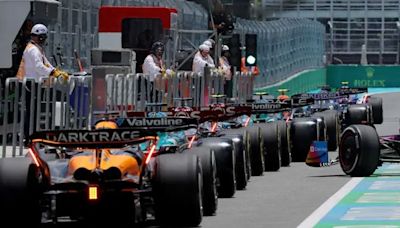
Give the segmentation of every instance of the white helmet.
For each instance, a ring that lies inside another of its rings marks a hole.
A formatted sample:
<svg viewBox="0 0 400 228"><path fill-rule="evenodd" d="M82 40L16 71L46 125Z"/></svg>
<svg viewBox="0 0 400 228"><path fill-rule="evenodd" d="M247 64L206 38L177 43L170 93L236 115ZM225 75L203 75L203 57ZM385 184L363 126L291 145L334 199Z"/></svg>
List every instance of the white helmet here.
<svg viewBox="0 0 400 228"><path fill-rule="evenodd" d="M31 34L38 35L47 35L48 31L47 27L45 25L41 24L37 24L33 26L31 32Z"/></svg>
<svg viewBox="0 0 400 228"><path fill-rule="evenodd" d="M229 47L227 45L223 45L222 47L222 51L229 51Z"/></svg>

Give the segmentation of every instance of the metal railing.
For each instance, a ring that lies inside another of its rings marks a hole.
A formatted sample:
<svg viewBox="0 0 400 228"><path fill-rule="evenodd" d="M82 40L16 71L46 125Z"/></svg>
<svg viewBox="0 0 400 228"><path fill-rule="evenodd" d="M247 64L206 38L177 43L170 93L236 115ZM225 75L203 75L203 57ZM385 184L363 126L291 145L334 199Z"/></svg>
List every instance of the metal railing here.
<svg viewBox="0 0 400 228"><path fill-rule="evenodd" d="M36 83L34 79L29 79L25 78L22 82L15 78L8 78L5 83L4 89L0 88L0 111L1 119L0 130L2 146L0 157L23 155L23 146L26 135L39 131L61 129L85 129L91 126L92 105L91 92L92 78L89 76L71 76L68 81L64 81L53 78L42 78Z"/></svg>
<svg viewBox="0 0 400 228"><path fill-rule="evenodd" d="M85 129L90 129L98 117L110 113L126 118L128 112L166 111L170 108L185 106L198 109L220 102L219 97L224 94L228 82L225 78L224 74L214 69L206 68L204 73L182 72L167 76L158 74L153 81L149 81L147 75L141 74L110 74L106 76L105 88L107 96L105 111L101 113L94 113L92 109L92 76L71 76L67 82L60 79L44 77L37 82L33 79L25 78L22 82L15 78L7 78L4 89L0 89L0 112L1 118L0 131L2 143L0 157L24 155L24 140L26 135L30 135L34 132L52 130ZM232 78L233 95L228 98L230 102L238 104L243 103L252 98L254 75L237 72Z"/></svg>
<svg viewBox="0 0 400 228"><path fill-rule="evenodd" d="M194 108L199 108L207 106L215 102L214 95L221 95L225 96L226 82L224 75L218 72L206 70L204 74L198 74L191 72L179 72L175 75L171 76L156 75L154 82L147 80L148 76L143 74L131 74L125 75L119 74L115 75L111 74L107 75L106 79L107 97L106 108L105 113L118 113L118 115L124 117L130 111L165 111L169 108L174 107L178 107L182 105ZM246 74L238 72L232 78L233 96L228 98L234 103L244 103L253 96L253 81L254 77L250 74Z"/></svg>

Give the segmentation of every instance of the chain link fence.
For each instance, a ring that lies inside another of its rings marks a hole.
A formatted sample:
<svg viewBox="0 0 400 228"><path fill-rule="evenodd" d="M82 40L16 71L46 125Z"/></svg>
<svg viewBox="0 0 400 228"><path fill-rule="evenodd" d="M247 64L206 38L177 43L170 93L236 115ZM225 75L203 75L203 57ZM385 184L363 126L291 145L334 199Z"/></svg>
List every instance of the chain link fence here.
<svg viewBox="0 0 400 228"><path fill-rule="evenodd" d="M242 19L237 19L235 26L235 33L241 34L242 45L244 42L245 33L253 33L258 35L257 42L257 63L260 70L260 75L256 77L255 84L256 88L264 87L284 80L290 76L303 70L317 68L324 66L325 42L325 28L321 23L306 19L283 19L272 21L254 21Z"/></svg>

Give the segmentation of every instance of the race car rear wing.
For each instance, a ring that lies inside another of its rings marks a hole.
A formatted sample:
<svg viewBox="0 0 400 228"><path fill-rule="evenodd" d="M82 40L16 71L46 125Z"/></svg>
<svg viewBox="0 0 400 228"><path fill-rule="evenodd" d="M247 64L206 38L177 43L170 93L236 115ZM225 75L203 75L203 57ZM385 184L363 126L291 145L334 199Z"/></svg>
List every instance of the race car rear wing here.
<svg viewBox="0 0 400 228"><path fill-rule="evenodd" d="M231 119L243 115L262 114L273 113L277 113L285 111L289 111L294 108L311 105L315 103L313 98L295 98L284 101L280 101L276 99L267 100L264 102L256 103L258 102L250 102L242 104L214 104L206 107L189 109L190 110L171 108L170 109L167 115L172 116L183 116L191 118L197 119L200 123L208 121L223 121Z"/></svg>
<svg viewBox="0 0 400 228"><path fill-rule="evenodd" d="M134 129L149 131L162 132L168 132L173 131L186 130L192 128L198 128L198 120L194 118L186 117L132 117L130 118L116 118L115 120L119 128Z"/></svg>
<svg viewBox="0 0 400 228"><path fill-rule="evenodd" d="M116 122L119 127L118 129L107 129L85 130L73 130L51 131L44 131L36 132L29 137L31 143L42 143L48 145L62 147L102 148L119 148L124 147L127 145L139 144L145 141L155 139L159 132L163 132L183 130L199 127L196 119L180 117L173 117L151 118L140 117L138 118L117 118Z"/></svg>
<svg viewBox="0 0 400 228"><path fill-rule="evenodd" d="M95 149L100 148L121 148L130 145L138 144L144 142L148 140L155 139L157 135L156 132L150 131L146 132L132 129L102 129L100 130L76 130L54 131L45 131L37 132L30 136L30 142L34 144L39 143L51 146L58 147L66 147Z"/></svg>
<svg viewBox="0 0 400 228"><path fill-rule="evenodd" d="M296 94L291 97L293 98L312 98L315 100L332 100L344 98L348 97L350 95L364 93L368 92L367 88L358 87L356 88L339 88L336 92L332 92L312 93L306 93Z"/></svg>
<svg viewBox="0 0 400 228"><path fill-rule="evenodd" d="M350 88L341 88L337 89L337 93L338 92L342 95L350 95L355 94L366 93L368 92L368 88L364 87L354 87Z"/></svg>
<svg viewBox="0 0 400 228"><path fill-rule="evenodd" d="M323 93L305 93L293 95L292 98L296 98L301 99L301 98L305 99L312 98L317 101L320 100L333 100L348 97L338 92L325 92Z"/></svg>

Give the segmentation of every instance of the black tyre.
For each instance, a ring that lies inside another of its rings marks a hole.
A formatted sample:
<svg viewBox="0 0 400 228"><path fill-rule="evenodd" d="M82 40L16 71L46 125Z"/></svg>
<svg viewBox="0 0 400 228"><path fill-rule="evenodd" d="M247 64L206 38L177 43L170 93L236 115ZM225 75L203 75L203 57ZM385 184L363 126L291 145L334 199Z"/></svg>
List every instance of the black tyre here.
<svg viewBox="0 0 400 228"><path fill-rule="evenodd" d="M31 159L23 157L24 158L4 158L0 159L0 207L2 215L2 221L6 224L10 224L25 225L31 227L38 227L41 222L41 215L40 200L41 184L39 181L40 172L37 166L33 164ZM23 215L23 219L21 219L21 215Z"/></svg>
<svg viewBox="0 0 400 228"><path fill-rule="evenodd" d="M236 182L236 186L237 190L242 190L246 188L247 184L247 180L246 159L246 155L243 136L240 134L230 134L228 131L225 136L223 137L232 139L234 145L235 159L235 166Z"/></svg>
<svg viewBox="0 0 400 228"><path fill-rule="evenodd" d="M242 135L243 139L245 156L245 164L247 181L249 181L251 177L251 168L250 153L250 149L248 146L247 141L248 134L246 128L240 128L238 129L229 129L224 132L227 134L237 134Z"/></svg>
<svg viewBox="0 0 400 228"><path fill-rule="evenodd" d="M337 111L335 110L327 110L323 112L315 115L321 115L324 119L327 133L328 149L330 151L334 151L336 150L339 143L340 137L340 124L339 115Z"/></svg>
<svg viewBox="0 0 400 228"><path fill-rule="evenodd" d="M280 144L281 160L281 166L285 167L290 166L291 160L291 155L289 146L289 142L287 125L285 121L277 121L278 128L280 140Z"/></svg>
<svg viewBox="0 0 400 228"><path fill-rule="evenodd" d="M235 163L235 158L233 146L233 142L232 139L215 137L216 138L208 138L202 139L202 145L209 148L213 150L215 154L217 170L218 185L217 186L218 192L218 196L222 198L228 198L233 197L236 191L236 186Z"/></svg>
<svg viewBox="0 0 400 228"><path fill-rule="evenodd" d="M339 159L342 170L347 174L354 177L364 177L369 176L374 173L379 164L380 152L380 147L379 138L376 131L373 127L366 125L352 125L345 129L342 135L340 144L339 149Z"/></svg>
<svg viewBox="0 0 400 228"><path fill-rule="evenodd" d="M254 176L262 176L265 169L264 156L263 148L264 150L263 136L262 138L261 129L257 126L253 126L251 127L247 127L246 131L247 133L246 142L247 146L249 149L251 168L251 175Z"/></svg>
<svg viewBox="0 0 400 228"><path fill-rule="evenodd" d="M157 156L155 163L155 173L153 186L155 205L156 220L164 225L177 226L197 226L201 223L203 214L202 209L202 191L203 187L202 172L200 160L197 156L183 153L185 154L168 154Z"/></svg>
<svg viewBox="0 0 400 228"><path fill-rule="evenodd" d="M373 123L376 124L382 124L383 122L383 112L382 103L382 99L383 98L379 97L372 96L368 98L368 103L371 107L372 109Z"/></svg>
<svg viewBox="0 0 400 228"><path fill-rule="evenodd" d="M278 126L276 122L273 122L265 124L259 125L262 133L264 149L263 148L264 153L265 169L265 171L277 171L279 170L281 166L280 147L280 140L278 132Z"/></svg>
<svg viewBox="0 0 400 228"><path fill-rule="evenodd" d="M313 141L318 139L318 135L317 127L318 121L313 118L295 118L291 123L290 131L291 145L291 153L293 162L304 162L309 151L309 149Z"/></svg>
<svg viewBox="0 0 400 228"><path fill-rule="evenodd" d="M217 177L216 163L214 151L207 147L199 147L195 147L185 152L191 154L195 154L200 158L202 167L203 175L203 212L205 216L214 215L216 212L218 204L218 200L217 185L216 181Z"/></svg>
<svg viewBox="0 0 400 228"><path fill-rule="evenodd" d="M351 105L347 108L347 112L345 113L345 117L346 125L349 126L353 124L368 124L372 123L372 117L368 105L364 104L353 104L355 105Z"/></svg>

